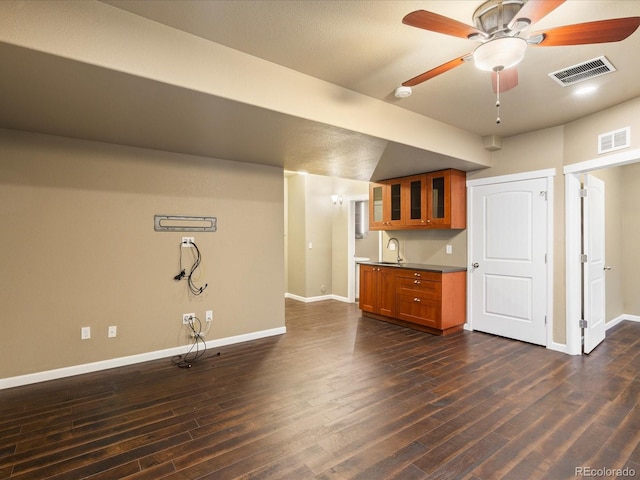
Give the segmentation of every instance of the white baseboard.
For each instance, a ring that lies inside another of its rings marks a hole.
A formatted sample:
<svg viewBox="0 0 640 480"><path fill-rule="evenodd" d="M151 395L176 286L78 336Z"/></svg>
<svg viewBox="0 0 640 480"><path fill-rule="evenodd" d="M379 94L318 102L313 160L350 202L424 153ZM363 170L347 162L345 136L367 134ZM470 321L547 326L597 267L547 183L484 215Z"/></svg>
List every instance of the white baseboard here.
<svg viewBox="0 0 640 480"><path fill-rule="evenodd" d="M623 314L613 319L605 324L605 329L608 330L613 327L617 325L621 322L627 320L627 321L640 322L640 316L634 315Z"/></svg>
<svg viewBox="0 0 640 480"><path fill-rule="evenodd" d="M187 353L191 347L191 343L183 346L151 352L90 363L18 376L0 379L0 390L25 385L99 371L158 359L167 358ZM272 329L260 331L219 339L211 340L206 342L207 348L214 348L287 333L285 326Z"/></svg>
<svg viewBox="0 0 640 480"><path fill-rule="evenodd" d="M319 296L309 297L304 297L289 293L285 293L285 298L288 298L305 303L309 303L327 300L334 300L341 301L347 303L351 303L348 298L332 294Z"/></svg>

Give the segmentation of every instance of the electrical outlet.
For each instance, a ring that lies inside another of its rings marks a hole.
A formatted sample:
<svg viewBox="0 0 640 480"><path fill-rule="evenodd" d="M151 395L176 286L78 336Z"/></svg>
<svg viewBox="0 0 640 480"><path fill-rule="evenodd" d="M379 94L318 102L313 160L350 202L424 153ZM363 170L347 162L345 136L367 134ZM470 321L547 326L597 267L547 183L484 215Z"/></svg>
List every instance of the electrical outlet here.
<svg viewBox="0 0 640 480"><path fill-rule="evenodd" d="M213 312L212 310L208 310L205 312L205 316L206 322L211 322L213 319Z"/></svg>
<svg viewBox="0 0 640 480"><path fill-rule="evenodd" d="M117 335L117 326L109 326L108 329L108 338L115 338Z"/></svg>
<svg viewBox="0 0 640 480"><path fill-rule="evenodd" d="M190 248L194 242L194 237L182 237L182 241L181 245L184 249L184 247Z"/></svg>
<svg viewBox="0 0 640 480"><path fill-rule="evenodd" d="M182 323L184 324L188 324L190 323L190 319L194 319L195 317L195 313L187 313L182 315Z"/></svg>
<svg viewBox="0 0 640 480"><path fill-rule="evenodd" d="M81 330L81 339L83 340L92 338L91 337L91 331L90 327L82 327Z"/></svg>
<svg viewBox="0 0 640 480"><path fill-rule="evenodd" d="M452 245L446 245L446 254L452 254Z"/></svg>

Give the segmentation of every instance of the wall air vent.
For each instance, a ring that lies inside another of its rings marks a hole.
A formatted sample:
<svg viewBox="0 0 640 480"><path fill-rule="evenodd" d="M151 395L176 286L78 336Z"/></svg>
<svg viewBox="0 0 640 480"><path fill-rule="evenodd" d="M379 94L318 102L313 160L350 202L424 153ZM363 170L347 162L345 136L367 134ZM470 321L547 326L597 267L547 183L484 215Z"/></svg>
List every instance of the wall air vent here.
<svg viewBox="0 0 640 480"><path fill-rule="evenodd" d="M565 87L596 77L616 71L615 68L606 57L603 56L554 72L548 74L552 79L562 86Z"/></svg>
<svg viewBox="0 0 640 480"><path fill-rule="evenodd" d="M601 154L629 147L630 145L630 127L627 127L614 131L601 134L598 137L598 153Z"/></svg>

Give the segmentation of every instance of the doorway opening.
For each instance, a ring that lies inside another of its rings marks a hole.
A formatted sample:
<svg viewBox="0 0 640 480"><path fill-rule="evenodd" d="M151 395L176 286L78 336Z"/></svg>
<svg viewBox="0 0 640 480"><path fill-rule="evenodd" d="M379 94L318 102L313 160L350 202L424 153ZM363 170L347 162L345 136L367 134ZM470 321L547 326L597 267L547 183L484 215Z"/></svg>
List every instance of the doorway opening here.
<svg viewBox="0 0 640 480"><path fill-rule="evenodd" d="M583 338L583 312L590 307L588 303L583 303L582 280L583 269L582 256L582 223L581 208L582 198L579 193L582 188L582 176L587 173L611 167L618 167L633 164L640 161L640 149L635 149L601 158L594 159L564 167L565 183L566 261L566 323L567 353L580 356L583 352L582 342ZM608 322L607 329L615 322Z"/></svg>

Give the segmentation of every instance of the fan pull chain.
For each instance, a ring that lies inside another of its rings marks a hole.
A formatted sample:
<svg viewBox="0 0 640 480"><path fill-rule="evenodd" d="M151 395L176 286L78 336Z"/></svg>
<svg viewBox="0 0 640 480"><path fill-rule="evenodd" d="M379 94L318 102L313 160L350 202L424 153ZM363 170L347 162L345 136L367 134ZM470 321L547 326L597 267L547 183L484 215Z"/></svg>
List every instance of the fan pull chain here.
<svg viewBox="0 0 640 480"><path fill-rule="evenodd" d="M496 78L497 102L496 100L497 116L496 123L499 124L501 123L500 112L500 70L502 69L496 69Z"/></svg>

